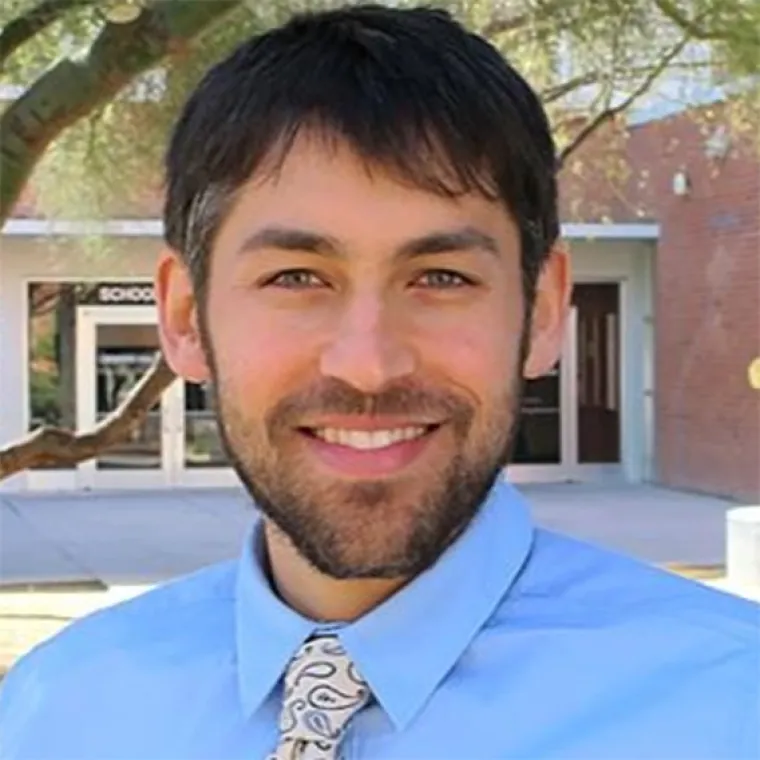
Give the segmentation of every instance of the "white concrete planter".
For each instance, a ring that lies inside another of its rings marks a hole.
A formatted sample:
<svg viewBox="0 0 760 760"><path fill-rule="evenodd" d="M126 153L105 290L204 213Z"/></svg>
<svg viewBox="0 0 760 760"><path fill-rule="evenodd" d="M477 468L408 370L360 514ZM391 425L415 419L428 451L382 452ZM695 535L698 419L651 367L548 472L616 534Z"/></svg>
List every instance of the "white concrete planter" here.
<svg viewBox="0 0 760 760"><path fill-rule="evenodd" d="M733 586L760 589L760 505L730 509L727 514L727 580Z"/></svg>

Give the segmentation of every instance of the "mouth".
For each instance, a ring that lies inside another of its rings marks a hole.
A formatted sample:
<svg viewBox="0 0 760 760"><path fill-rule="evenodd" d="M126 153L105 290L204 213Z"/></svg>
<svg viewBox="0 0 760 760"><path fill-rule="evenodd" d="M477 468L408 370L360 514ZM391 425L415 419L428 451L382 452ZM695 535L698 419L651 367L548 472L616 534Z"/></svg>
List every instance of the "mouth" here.
<svg viewBox="0 0 760 760"><path fill-rule="evenodd" d="M430 445L433 439L443 426L443 423L430 424L411 424L384 428L360 429L348 426L331 426L299 428L319 462L335 473L354 479L375 478L397 474L417 460Z"/></svg>
<svg viewBox="0 0 760 760"><path fill-rule="evenodd" d="M402 442L416 440L433 431L438 425L415 425L411 426L372 430L361 430L346 428L331 427L309 428L304 429L306 434L328 443L363 451L379 450Z"/></svg>

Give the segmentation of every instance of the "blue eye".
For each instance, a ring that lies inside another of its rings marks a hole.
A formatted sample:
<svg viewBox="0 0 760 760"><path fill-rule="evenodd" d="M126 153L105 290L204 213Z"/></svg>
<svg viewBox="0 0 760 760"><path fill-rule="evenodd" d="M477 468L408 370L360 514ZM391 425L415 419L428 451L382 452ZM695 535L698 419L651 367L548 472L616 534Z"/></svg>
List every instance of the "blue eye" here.
<svg viewBox="0 0 760 760"><path fill-rule="evenodd" d="M416 281L421 287L437 289L452 289L459 288L474 284L473 280L459 273L449 270L441 269L425 271Z"/></svg>
<svg viewBox="0 0 760 760"><path fill-rule="evenodd" d="M298 290L319 288L325 285L324 281L312 271L305 269L293 269L278 273L277 275L269 279L265 284L268 286L272 286L285 289Z"/></svg>

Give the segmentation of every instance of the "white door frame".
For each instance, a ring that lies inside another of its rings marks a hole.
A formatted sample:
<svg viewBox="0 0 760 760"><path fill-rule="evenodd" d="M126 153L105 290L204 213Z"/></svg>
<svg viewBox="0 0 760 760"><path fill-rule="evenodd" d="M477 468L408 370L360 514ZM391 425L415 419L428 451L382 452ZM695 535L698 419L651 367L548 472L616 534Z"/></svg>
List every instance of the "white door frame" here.
<svg viewBox="0 0 760 760"><path fill-rule="evenodd" d="M84 462L77 467L77 486L81 488L159 488L176 486L209 487L226 487L240 484L232 467L210 467L188 468L185 462L185 382L175 381L162 395L160 404L161 416L161 466L157 468L114 470L98 469L95 458ZM97 326L102 325L157 325L156 307L152 305L137 306L81 306L77 308L77 415L78 429L90 429L96 425L96 394L95 381Z"/></svg>
<svg viewBox="0 0 760 760"><path fill-rule="evenodd" d="M564 339L562 354L560 390L561 402L561 470L569 476L578 465L578 367L577 344L577 308L572 305L568 318L568 324Z"/></svg>
<svg viewBox="0 0 760 760"><path fill-rule="evenodd" d="M213 487L217 488L239 486L240 482L233 468L229 466L221 467L187 467L185 452L186 438L185 381L178 381L172 387L172 404L171 415L174 437L172 443L175 456L172 479L174 485L189 487Z"/></svg>
<svg viewBox="0 0 760 760"><path fill-rule="evenodd" d="M77 415L78 430L90 430L97 424L97 391L96 387L97 329L99 325L157 325L156 310L154 306L78 306L76 317L77 366L76 389ZM172 439L176 415L176 393L170 390L163 394L160 402L161 424L161 466L155 468L115 470L98 469L96 459L91 459L79 464L77 468L77 485L81 488L133 488L164 487L172 484L176 463L176 445Z"/></svg>

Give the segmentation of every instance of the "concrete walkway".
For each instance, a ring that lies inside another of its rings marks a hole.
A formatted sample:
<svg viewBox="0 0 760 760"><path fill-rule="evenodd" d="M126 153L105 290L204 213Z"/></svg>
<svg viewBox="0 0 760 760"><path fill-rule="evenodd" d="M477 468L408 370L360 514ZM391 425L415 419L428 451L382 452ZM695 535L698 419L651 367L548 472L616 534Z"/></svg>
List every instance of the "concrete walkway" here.
<svg viewBox="0 0 760 760"><path fill-rule="evenodd" d="M100 587L149 585L188 573L208 564L236 556L253 514L249 502L240 490L191 490L33 494L0 492L0 587L30 584L92 584ZM723 564L725 557L725 513L735 503L647 486L562 484L522 486L531 503L538 524L622 551L654 563Z"/></svg>

